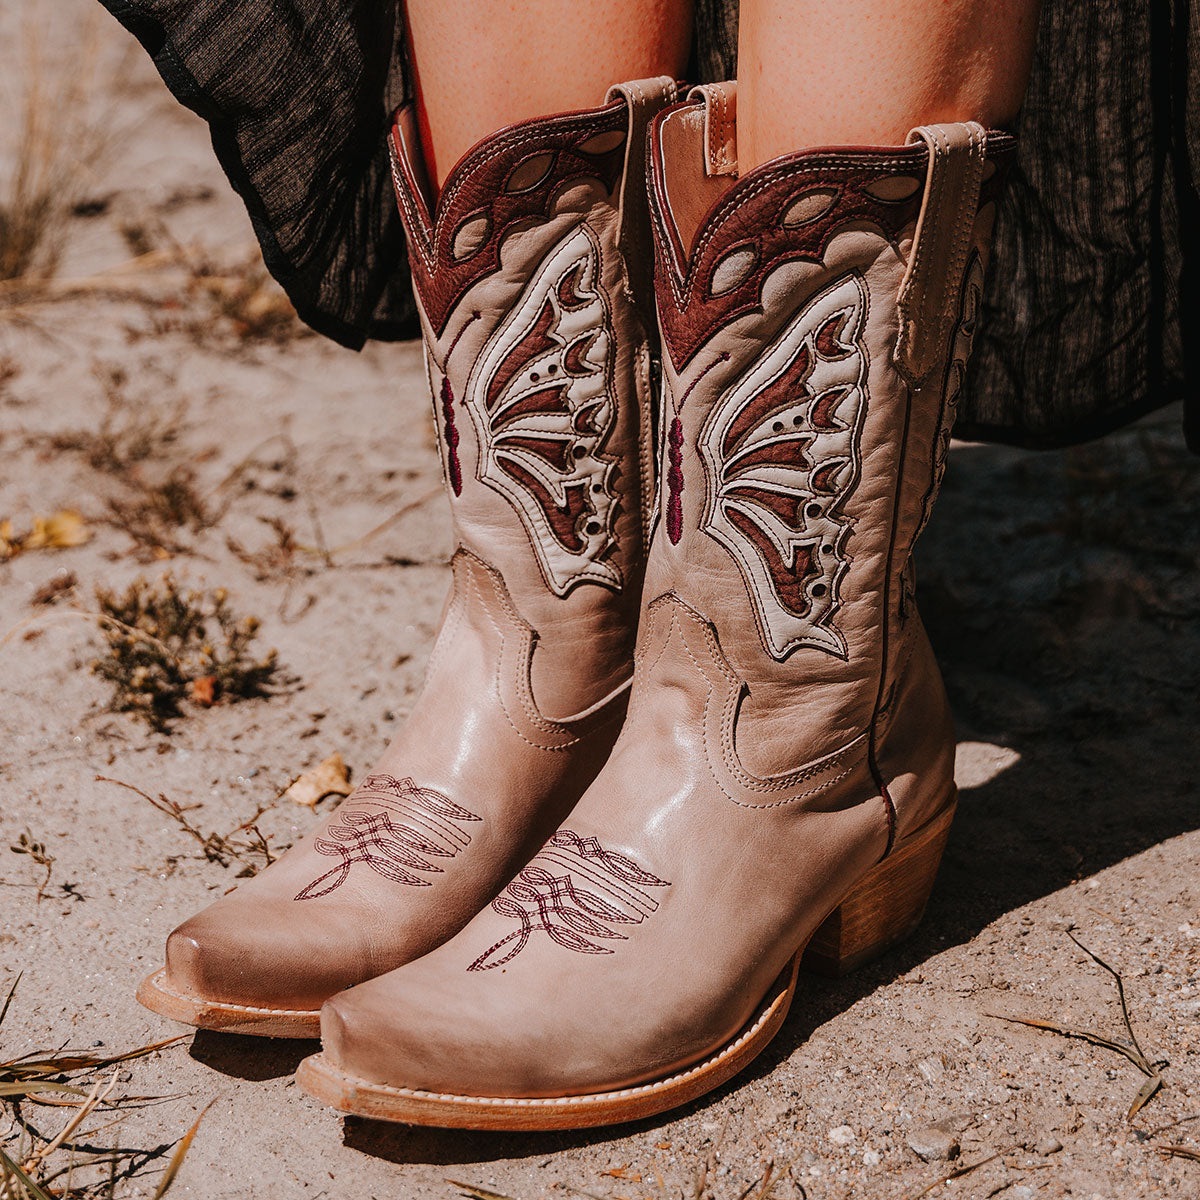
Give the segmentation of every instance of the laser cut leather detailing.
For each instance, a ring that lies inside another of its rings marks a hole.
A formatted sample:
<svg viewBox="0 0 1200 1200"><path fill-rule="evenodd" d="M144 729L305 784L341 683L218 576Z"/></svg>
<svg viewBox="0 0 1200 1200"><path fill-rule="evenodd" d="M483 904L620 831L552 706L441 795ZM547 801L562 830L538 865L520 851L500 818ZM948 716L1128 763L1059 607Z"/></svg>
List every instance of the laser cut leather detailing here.
<svg viewBox="0 0 1200 1200"><path fill-rule="evenodd" d="M703 528L733 555L751 592L767 651L780 662L799 646L811 646L845 657L847 644L831 621L839 606L839 587L850 560L845 546L851 530L842 506L859 479L861 434L866 411L866 353L861 339L866 313L866 292L860 277L850 274L811 300L713 408L700 436L699 446L708 481L708 499Z"/></svg>
<svg viewBox="0 0 1200 1200"><path fill-rule="evenodd" d="M385 774L369 775L345 804L336 821L327 828L324 836L315 838L312 846L318 853L340 859L339 864L314 880L295 896L296 901L324 897L347 881L352 865L364 864L387 879L410 886L429 887L431 881L414 872L443 873L435 860L452 858L470 843L472 837L459 826L482 819L434 789L418 787L410 777L400 780ZM367 804L381 811L366 811Z"/></svg>
<svg viewBox="0 0 1200 1200"><path fill-rule="evenodd" d="M420 151L404 142L409 131L398 121L389 140L395 189L405 224L414 279L435 334L440 337L457 302L476 282L500 269L500 244L513 226L546 218L556 196L572 181L594 177L610 192L620 179L626 155L628 113L624 103L616 102L594 111L554 119L531 133L530 123L507 130L470 153L450 172L432 217L412 164Z"/></svg>
<svg viewBox="0 0 1200 1200"><path fill-rule="evenodd" d="M682 455L683 433L681 420L677 417L672 417L667 437L666 458L666 477L668 489L668 497L666 513L666 524L669 539L673 545L679 543L683 530L682 499L684 480L682 465Z"/></svg>
<svg viewBox="0 0 1200 1200"><path fill-rule="evenodd" d="M782 259L820 264L836 234L848 225L877 229L894 245L915 222L922 206L921 184L927 159L923 146L807 154L801 171L789 161L764 169L753 187L719 203L707 219L694 248L685 247L670 214L670 204L661 175L654 178L653 230L662 266L655 279L664 342L677 371L683 371L714 331L761 306L764 280ZM989 149L989 160L997 169L982 185L981 204L992 203L1001 191L1007 168L1015 156L1008 140Z"/></svg>
<svg viewBox="0 0 1200 1200"><path fill-rule="evenodd" d="M954 330L969 251L985 256L991 218L983 175L1012 139L962 123L916 131L920 145L799 152L715 182L706 169L705 106L714 101L726 166L736 144L729 86L659 114L650 141L651 204L660 237L656 274L660 327L678 341L662 359L661 508L646 571L629 716L603 769L543 847L455 938L395 971L332 997L322 1013L323 1051L300 1080L322 1078L338 1108L413 1123L554 1129L639 1118L694 1099L744 1066L777 1029L806 949L829 969L850 969L906 935L920 918L954 808L954 731L946 692L916 610L900 620L901 585L930 484L953 358L966 347ZM668 243L672 228L690 243L686 259ZM901 311L910 352L901 356Z"/></svg>
<svg viewBox="0 0 1200 1200"><path fill-rule="evenodd" d="M602 450L616 419L616 399L611 382L612 336L608 302L600 285L599 246L585 225L580 225L555 247L533 275L519 303L484 348L466 389L465 403L475 423L481 451L478 477L511 502L525 525L548 585L560 597L585 579L619 589L623 579L619 567L608 558L615 544L616 495L612 481L617 462Z"/></svg>
<svg viewBox="0 0 1200 1200"><path fill-rule="evenodd" d="M491 904L493 912L519 922L518 928L495 943L466 968L475 973L508 964L526 947L534 931L543 930L556 945L583 954L610 954L615 951L604 940L628 940L620 928L640 924L660 906L646 889L670 886L627 857L605 849L595 837L583 837L568 829L560 829L515 880Z"/></svg>
<svg viewBox="0 0 1200 1200"><path fill-rule="evenodd" d="M453 538L450 591L419 697L365 784L273 864L176 928L168 938L166 970L148 979L139 995L154 1010L203 1027L314 1037L320 1005L332 995L432 953L489 906L567 817L609 755L626 713L648 532L644 513L654 492L650 424L651 254L644 181L647 122L676 95L666 78L618 84L597 108L527 120L487 137L455 166L439 197L427 186L412 104L397 111L391 141L397 197L409 250ZM471 959L494 938L476 941Z"/></svg>

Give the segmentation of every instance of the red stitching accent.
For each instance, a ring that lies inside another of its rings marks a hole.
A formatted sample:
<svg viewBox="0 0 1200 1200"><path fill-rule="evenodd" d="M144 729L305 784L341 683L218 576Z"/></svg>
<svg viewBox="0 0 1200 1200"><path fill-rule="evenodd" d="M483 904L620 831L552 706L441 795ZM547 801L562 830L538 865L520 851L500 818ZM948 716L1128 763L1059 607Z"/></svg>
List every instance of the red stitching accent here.
<svg viewBox="0 0 1200 1200"><path fill-rule="evenodd" d="M312 845L318 853L340 859L339 863L304 887L293 899L306 900L325 896L346 882L353 864L364 863L378 874L403 885L427 887L432 882L412 872L443 873L430 859L455 857L472 839L457 823L477 822L483 818L456 804L436 790L417 786L410 777L400 780L385 774L369 775L354 795L385 810L377 813L357 807L339 810L338 817ZM405 819L398 823L392 820L393 813Z"/></svg>
<svg viewBox="0 0 1200 1200"><path fill-rule="evenodd" d="M559 830L533 860L491 904L492 910L519 923L517 928L493 944L467 967L468 972L488 970L508 963L524 949L535 930L543 930L555 944L581 954L611 954L614 950L590 939L627 940L627 935L609 926L640 924L659 905L643 888L670 886L627 857L604 848L595 837L583 837L567 829ZM593 892L576 882L576 874L596 888ZM496 954L511 944L511 948L500 957Z"/></svg>

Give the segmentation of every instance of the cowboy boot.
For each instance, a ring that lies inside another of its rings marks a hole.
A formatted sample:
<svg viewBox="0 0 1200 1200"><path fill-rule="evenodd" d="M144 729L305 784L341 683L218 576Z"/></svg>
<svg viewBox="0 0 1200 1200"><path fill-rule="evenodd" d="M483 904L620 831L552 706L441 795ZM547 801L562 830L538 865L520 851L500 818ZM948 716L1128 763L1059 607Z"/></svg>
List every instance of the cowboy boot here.
<svg viewBox="0 0 1200 1200"><path fill-rule="evenodd" d="M316 1036L322 1001L345 988L418 958L456 933L500 891L567 815L607 758L625 714L652 496L648 384L653 316L632 299L649 294L651 256L644 171L647 121L676 95L670 79L617 86L598 109L528 121L484 140L456 166L435 206L423 172L411 107L399 112L391 138L396 192L405 225L456 542L449 598L416 708L377 766L318 828L268 869L176 929L168 939L166 967L144 982L138 999L157 1012L199 1026L280 1036Z"/></svg>
<svg viewBox="0 0 1200 1200"><path fill-rule="evenodd" d="M457 936L421 960L334 997L322 1011L323 1052L300 1065L299 1083L343 1111L427 1125L530 1129L589 1126L643 1117L688 1101L726 1080L761 1050L784 1020L802 956L827 971L852 967L912 930L926 903L955 804L953 731L942 681L911 598L910 553L939 485L950 422L973 332L999 165L1011 154L1012 138L969 123L918 128L904 147L819 150L779 158L736 179L734 88L723 84L661 114L651 131L651 176L664 373L662 511L650 554L629 719L609 762L570 816L514 881Z"/></svg>

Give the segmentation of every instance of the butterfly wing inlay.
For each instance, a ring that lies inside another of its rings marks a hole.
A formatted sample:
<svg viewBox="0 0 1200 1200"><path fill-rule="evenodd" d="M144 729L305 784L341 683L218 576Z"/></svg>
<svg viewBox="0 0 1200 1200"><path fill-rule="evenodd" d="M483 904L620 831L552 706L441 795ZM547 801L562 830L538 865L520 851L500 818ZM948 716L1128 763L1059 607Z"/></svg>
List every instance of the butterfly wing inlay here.
<svg viewBox="0 0 1200 1200"><path fill-rule="evenodd" d="M773 657L781 661L802 645L845 657L847 645L832 620L840 605L840 586L851 561L846 545L853 529L843 507L860 479L862 429L867 407L867 357L862 338L868 300L861 279L851 273L808 301L772 344L718 400L700 434L699 449L708 483L703 530L723 545L736 560L753 598L764 643Z"/></svg>
<svg viewBox="0 0 1200 1200"><path fill-rule="evenodd" d="M582 224L571 231L546 257L526 287L518 304L485 346L468 381L464 402L474 423L480 447L478 478L507 498L524 523L548 586L560 597L585 580L620 589L623 577L611 555L616 543L616 460L603 451L616 419L616 401L611 377L612 339L610 315L600 278L600 251L593 235Z"/></svg>

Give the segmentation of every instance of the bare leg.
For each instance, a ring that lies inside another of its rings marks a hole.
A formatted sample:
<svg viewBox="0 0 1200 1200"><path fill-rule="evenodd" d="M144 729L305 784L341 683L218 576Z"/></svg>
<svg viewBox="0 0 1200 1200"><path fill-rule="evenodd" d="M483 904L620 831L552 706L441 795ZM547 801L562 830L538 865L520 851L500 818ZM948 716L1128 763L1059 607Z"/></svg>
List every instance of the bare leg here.
<svg viewBox="0 0 1200 1200"><path fill-rule="evenodd" d="M1040 0L921 0L907 3L879 0L742 0L739 33L738 100L738 159L742 172L781 154L822 145L900 144L914 124L974 120L995 128L1015 117L1028 81Z"/></svg>
<svg viewBox="0 0 1200 1200"><path fill-rule="evenodd" d="M600 104L610 83L661 75L683 76L691 46L692 0L405 0L408 25L415 66L417 98L426 163L439 188L462 155L482 137L516 121Z"/></svg>

